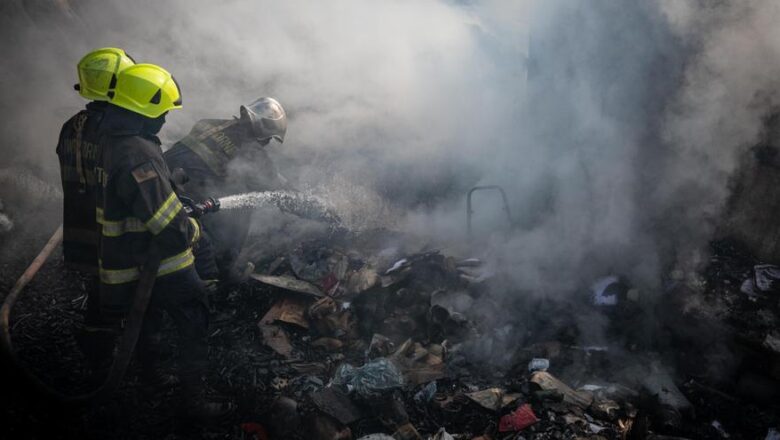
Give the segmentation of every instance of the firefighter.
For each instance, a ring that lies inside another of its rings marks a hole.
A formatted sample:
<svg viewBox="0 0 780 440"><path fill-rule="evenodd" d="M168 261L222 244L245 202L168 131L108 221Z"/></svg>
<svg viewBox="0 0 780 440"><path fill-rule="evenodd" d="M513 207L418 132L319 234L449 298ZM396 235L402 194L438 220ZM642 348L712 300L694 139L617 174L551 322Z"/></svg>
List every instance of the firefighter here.
<svg viewBox="0 0 780 440"><path fill-rule="evenodd" d="M139 361L148 381L159 376L159 343L156 339L164 310L177 326L179 338L179 375L181 386L181 409L184 414L197 420L210 420L225 413L224 405L206 400L204 379L207 366L207 343L208 311L203 283L194 270L193 246L197 246L200 230L197 221L187 216L172 186L170 172L163 159L159 139L155 136L163 126L168 111L181 108L182 100L179 87L169 72L159 66L148 64L136 64L118 73L116 88L108 93L110 99L97 133L102 151L101 162L96 170L99 177L96 213L101 229L98 254L102 311L110 316L121 316L129 309L142 266L155 256L161 259L139 343Z"/></svg>
<svg viewBox="0 0 780 440"><path fill-rule="evenodd" d="M218 119L207 119L198 121L187 136L175 143L164 155L167 165L173 170L182 169L188 181L182 187L183 194L195 200L201 200L213 195L221 196L253 191L289 189L286 179L280 175L265 148L273 140L283 143L287 127L286 112L276 99L264 96L247 105L240 106L240 117L226 120ZM203 221L204 227L214 249L212 263L207 263L208 257L199 255L199 271L204 279L229 277L244 272L236 260L250 229L251 211L233 211L214 214Z"/></svg>
<svg viewBox="0 0 780 440"><path fill-rule="evenodd" d="M85 109L70 118L62 127L56 150L58 156L63 193L63 251L64 261L70 276L82 281L87 288L87 306L83 329L79 333L78 341L98 380L101 371L105 371L110 363L110 351L115 336L113 323L104 319L100 314L97 274L97 247L99 232L95 214L97 176L93 173L100 156L97 139L94 134L103 117L108 93L115 86L119 72L136 63L120 48L101 48L88 53L77 63L78 82L74 87L83 98L90 100Z"/></svg>

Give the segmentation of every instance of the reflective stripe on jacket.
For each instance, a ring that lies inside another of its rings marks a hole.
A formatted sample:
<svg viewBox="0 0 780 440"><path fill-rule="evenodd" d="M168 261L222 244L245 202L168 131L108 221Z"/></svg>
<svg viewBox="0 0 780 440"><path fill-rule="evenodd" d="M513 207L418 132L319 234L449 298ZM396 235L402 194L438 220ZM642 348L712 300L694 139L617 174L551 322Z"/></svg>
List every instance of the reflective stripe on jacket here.
<svg viewBox="0 0 780 440"><path fill-rule="evenodd" d="M112 113L107 112L106 122L101 129L100 145L103 151L100 172L105 178L98 195L94 217L101 227L99 257L99 271L101 282L101 302L105 307L120 312L129 304L136 280L152 249L156 249L162 260L157 276L167 275L192 267L194 260L191 247L192 241L199 232L197 226L191 222L172 187L170 173L163 160L159 142L156 136L144 133L142 129L145 120L139 116L111 106Z"/></svg>
<svg viewBox="0 0 780 440"><path fill-rule="evenodd" d="M202 159L209 168L216 176L223 177L227 176L227 164L238 154L240 145L235 140L240 138L236 132L242 130L239 120L216 120L208 119L198 121L193 127L188 135L179 141Z"/></svg>

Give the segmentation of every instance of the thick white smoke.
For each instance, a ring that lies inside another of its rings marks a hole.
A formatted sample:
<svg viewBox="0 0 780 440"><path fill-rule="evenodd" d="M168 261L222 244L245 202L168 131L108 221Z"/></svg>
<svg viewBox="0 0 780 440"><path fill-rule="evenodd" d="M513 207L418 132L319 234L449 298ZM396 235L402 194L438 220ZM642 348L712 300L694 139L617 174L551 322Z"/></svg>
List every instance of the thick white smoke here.
<svg viewBox="0 0 780 440"><path fill-rule="evenodd" d="M780 31L775 24L780 17L780 4L768 1L722 2L714 4L690 0L680 1L667 0L660 3L672 26L672 30L691 46L692 56L688 59L682 88L671 101L665 116L664 138L674 149L669 172L665 175L667 184L658 188L661 198L674 198L673 192L683 189L697 195L697 201L690 206L692 214L711 218L717 215L727 194L729 178L734 171L739 157L762 140L777 141L777 139L766 139L768 118L776 113L780 104Z"/></svg>
<svg viewBox="0 0 780 440"><path fill-rule="evenodd" d="M56 183L55 141L62 122L85 104L72 89L76 61L90 49L103 46L122 46L140 62L156 62L173 72L184 91L184 110L173 112L161 136L168 145L180 137L200 118L226 118L237 113L238 106L262 95L278 97L290 114L288 139L279 150L281 163L297 185L320 188L340 207L375 225L386 220L435 240L453 243L465 237L464 193L475 184L501 184L507 189L516 226L497 252L523 288L543 292L569 291L609 272L622 272L640 284L653 288L677 249L702 246L726 193L726 183L739 150L754 143L761 130L762 119L776 104L778 32L775 25L779 7L772 2L719 3L667 0L607 3L597 2L485 0L339 1L165 1L74 0L53 2L8 2L2 7L3 87L2 115L3 165L25 166ZM480 203L475 228L504 227L496 204ZM356 199L377 209L354 209Z"/></svg>

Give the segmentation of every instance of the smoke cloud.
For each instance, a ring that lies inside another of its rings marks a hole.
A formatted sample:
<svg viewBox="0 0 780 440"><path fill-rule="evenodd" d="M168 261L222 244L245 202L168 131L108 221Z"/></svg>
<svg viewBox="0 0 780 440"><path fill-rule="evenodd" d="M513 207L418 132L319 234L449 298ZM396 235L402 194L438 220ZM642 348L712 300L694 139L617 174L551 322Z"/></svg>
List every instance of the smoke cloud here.
<svg viewBox="0 0 780 440"><path fill-rule="evenodd" d="M56 139L61 124L85 104L71 88L76 79L75 64L86 51L103 46L124 47L137 61L158 63L174 73L183 90L185 109L171 113L161 135L167 146L184 135L198 118L227 118L238 113L238 106L261 96L276 96L289 112L290 124L285 145L273 147L283 173L299 187L316 189L359 227L388 226L405 229L438 244L465 245L465 192L476 184L499 184L507 190L514 228L508 232L499 199L485 192L475 195L475 230L477 242L490 244L496 264L510 268L516 286L539 294L564 295L610 273L619 273L651 291L659 287L662 272L705 244L727 193L727 183L739 153L761 137L765 117L777 107L780 57L779 7L772 2L630 1L621 3L517 0L316 1L170 1L67 0L31 2L11 1L2 6L3 88L0 128L4 146L0 167L23 167L47 181L57 182Z"/></svg>

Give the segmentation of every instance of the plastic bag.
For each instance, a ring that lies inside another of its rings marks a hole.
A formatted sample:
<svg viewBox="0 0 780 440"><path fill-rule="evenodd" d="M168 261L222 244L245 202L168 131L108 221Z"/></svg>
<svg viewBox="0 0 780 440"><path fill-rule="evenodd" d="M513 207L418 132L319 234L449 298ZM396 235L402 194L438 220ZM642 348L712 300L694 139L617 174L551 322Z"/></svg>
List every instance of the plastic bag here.
<svg viewBox="0 0 780 440"><path fill-rule="evenodd" d="M349 393L354 392L364 398L369 398L376 397L386 392L402 386L404 381L402 373L394 363L384 358L380 358L369 362L362 366L357 368L349 364L342 364L337 370L332 381L333 384L345 387Z"/></svg>

